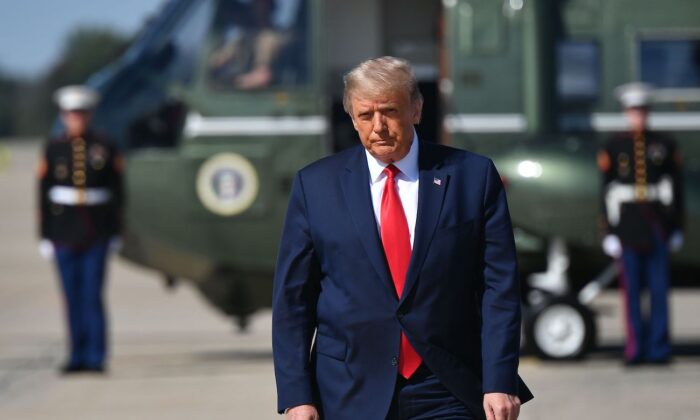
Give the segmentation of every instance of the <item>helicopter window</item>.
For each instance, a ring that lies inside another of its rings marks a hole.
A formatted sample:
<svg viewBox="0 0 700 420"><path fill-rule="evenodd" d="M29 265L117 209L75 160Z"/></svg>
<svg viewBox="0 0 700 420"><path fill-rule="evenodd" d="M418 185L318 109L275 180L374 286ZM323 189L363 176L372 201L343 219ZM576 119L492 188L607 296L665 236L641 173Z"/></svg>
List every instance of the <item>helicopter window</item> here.
<svg viewBox="0 0 700 420"><path fill-rule="evenodd" d="M557 43L556 54L557 75L556 79L557 93L560 101L569 103L594 102L598 98L600 87L599 61L600 57L599 45L594 41L567 40Z"/></svg>
<svg viewBox="0 0 700 420"><path fill-rule="evenodd" d="M700 38L692 39L644 39L639 42L640 77L642 81L649 83L658 88L700 88Z"/></svg>
<svg viewBox="0 0 700 420"><path fill-rule="evenodd" d="M217 90L241 90L245 91L271 87L304 85L308 80L308 26L305 18L306 0L221 0L214 24L214 33L213 48L208 58L207 68L210 85Z"/></svg>
<svg viewBox="0 0 700 420"><path fill-rule="evenodd" d="M195 74L197 60L211 23L214 10L212 0L194 3L168 33L163 35L163 40L151 49L151 53L145 58L138 74L129 75L134 82L132 90L123 89L124 94L128 96L131 106L127 108L131 113L125 134L128 148L162 147L175 147L182 131L187 110L184 103L169 93L169 87L190 84Z"/></svg>
<svg viewBox="0 0 700 420"><path fill-rule="evenodd" d="M190 83L193 77L198 56L203 44L211 22L213 9L211 1L205 1L197 5L189 17L182 22L179 26L174 29L171 40L163 47L161 54L165 55L170 61L167 65L167 72L170 77L183 83Z"/></svg>

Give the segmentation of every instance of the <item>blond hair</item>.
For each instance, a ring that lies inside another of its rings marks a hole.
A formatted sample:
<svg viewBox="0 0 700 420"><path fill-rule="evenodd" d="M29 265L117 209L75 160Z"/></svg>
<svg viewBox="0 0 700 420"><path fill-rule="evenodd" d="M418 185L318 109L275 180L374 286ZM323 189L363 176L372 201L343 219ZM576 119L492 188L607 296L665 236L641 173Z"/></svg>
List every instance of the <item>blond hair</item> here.
<svg viewBox="0 0 700 420"><path fill-rule="evenodd" d="M418 87L418 83L409 62L405 60L390 56L384 56L378 58L370 59L361 63L344 76L344 90L343 105L346 112L351 115L351 96L358 91L374 96L392 92L403 91L408 92L411 102L424 101Z"/></svg>

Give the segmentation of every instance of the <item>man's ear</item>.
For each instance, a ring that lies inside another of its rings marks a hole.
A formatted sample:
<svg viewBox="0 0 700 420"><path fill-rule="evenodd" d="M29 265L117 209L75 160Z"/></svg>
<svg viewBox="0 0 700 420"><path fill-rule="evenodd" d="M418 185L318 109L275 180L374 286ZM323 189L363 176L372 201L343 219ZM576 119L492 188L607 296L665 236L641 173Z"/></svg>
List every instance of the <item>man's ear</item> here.
<svg viewBox="0 0 700 420"><path fill-rule="evenodd" d="M354 117L349 113L347 114L350 116L353 126L356 131L360 131L359 130Z"/></svg>
<svg viewBox="0 0 700 420"><path fill-rule="evenodd" d="M421 100L417 100L412 103L413 108L413 112L412 119L413 124L416 125L420 123L422 113L423 101Z"/></svg>

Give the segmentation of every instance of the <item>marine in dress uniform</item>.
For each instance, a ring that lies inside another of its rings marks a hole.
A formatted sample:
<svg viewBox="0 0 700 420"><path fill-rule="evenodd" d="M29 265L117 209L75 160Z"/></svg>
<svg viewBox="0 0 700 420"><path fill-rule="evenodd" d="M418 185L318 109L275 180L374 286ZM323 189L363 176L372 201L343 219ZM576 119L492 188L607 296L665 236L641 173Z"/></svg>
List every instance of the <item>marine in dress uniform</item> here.
<svg viewBox="0 0 700 420"><path fill-rule="evenodd" d="M107 348L105 311L103 297L106 262L110 251L118 247L122 208L122 159L116 148L103 136L88 128L92 110L99 100L98 93L84 86L68 86L58 90L54 97L61 110L61 116L65 129L64 133L48 140L39 169L40 252L45 258L55 257L64 295L70 339L70 356L61 370L65 373L87 371L104 372Z"/></svg>
<svg viewBox="0 0 700 420"><path fill-rule="evenodd" d="M648 112L653 92L651 86L640 83L630 83L617 88L616 93L625 110L630 130L612 137L598 153L598 163L603 179L602 197L603 227L606 235L603 241L603 249L609 255L617 259L620 265L621 289L625 305L627 339L624 354L626 364L633 365L643 363L668 363L670 356L668 288L669 290L669 252L681 248L683 240L683 195L681 155L675 142L667 136L651 131L647 127ZM650 299L649 314L643 314L640 291L648 287Z"/></svg>

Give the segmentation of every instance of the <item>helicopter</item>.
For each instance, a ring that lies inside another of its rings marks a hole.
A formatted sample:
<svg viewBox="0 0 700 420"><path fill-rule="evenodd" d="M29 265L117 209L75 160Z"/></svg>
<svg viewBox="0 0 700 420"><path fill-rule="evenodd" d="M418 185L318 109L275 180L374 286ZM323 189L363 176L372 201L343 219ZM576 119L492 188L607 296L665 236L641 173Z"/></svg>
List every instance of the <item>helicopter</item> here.
<svg viewBox="0 0 700 420"><path fill-rule="evenodd" d="M700 190L700 144L693 141L700 130L700 65L697 58L700 42L700 12L691 0L673 0L663 14L653 13L657 3L650 0L589 1L585 0L443 0L437 3L418 0L267 0L254 2L233 0L171 0L151 19L122 56L87 80L104 98L94 114L94 124L109 132L126 154L127 225L122 254L127 260L159 272L168 286L184 280L193 284L205 299L245 328L251 313L271 305L272 275L292 178L302 166L359 141L342 106L342 74L367 57L394 55L411 61L425 99L424 113L417 129L419 137L491 156L503 177L507 191L525 291L525 343L543 358L564 359L583 357L595 344L595 316L589 305L599 291L616 278L615 269L601 251L596 227L599 185L594 152L605 137L626 126L612 93L614 86L636 79L659 86L651 126L674 134L686 156L687 240L684 250L673 259L674 268L696 272L700 267Z"/></svg>

